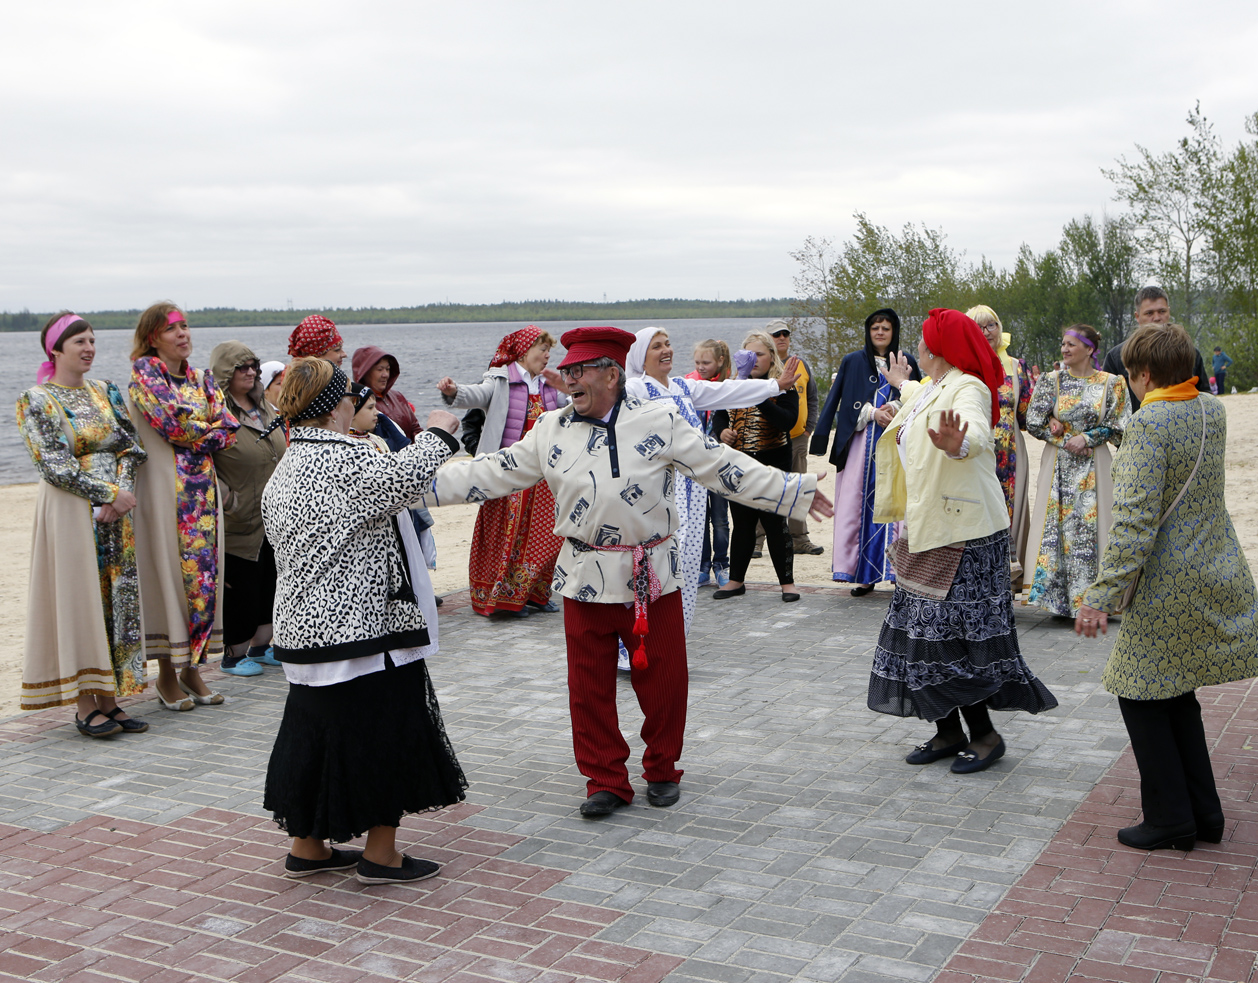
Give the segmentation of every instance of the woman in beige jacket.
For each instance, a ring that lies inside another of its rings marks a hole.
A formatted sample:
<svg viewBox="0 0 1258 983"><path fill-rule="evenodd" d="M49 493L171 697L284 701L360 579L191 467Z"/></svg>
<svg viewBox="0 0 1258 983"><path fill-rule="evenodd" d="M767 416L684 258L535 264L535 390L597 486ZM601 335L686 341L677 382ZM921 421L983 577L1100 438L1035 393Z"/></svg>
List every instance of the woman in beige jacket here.
<svg viewBox="0 0 1258 983"><path fill-rule="evenodd" d="M1030 671L1020 655L1010 596L1009 516L995 467L993 427L999 416L998 389L1005 371L975 322L956 310L934 309L923 325L917 360L929 383L909 381L909 361L896 353L886 372L887 381L901 392L902 406L878 442L874 522L905 521L904 533L891 549L897 585L878 640L867 701L872 710L902 716L917 716L936 723L938 734L906 756L909 764L925 764L952 757L952 772L981 772L1005 754L1004 742L989 720L988 709L1022 709L1034 713L1057 706L1057 700ZM968 741L960 717L970 729Z"/></svg>

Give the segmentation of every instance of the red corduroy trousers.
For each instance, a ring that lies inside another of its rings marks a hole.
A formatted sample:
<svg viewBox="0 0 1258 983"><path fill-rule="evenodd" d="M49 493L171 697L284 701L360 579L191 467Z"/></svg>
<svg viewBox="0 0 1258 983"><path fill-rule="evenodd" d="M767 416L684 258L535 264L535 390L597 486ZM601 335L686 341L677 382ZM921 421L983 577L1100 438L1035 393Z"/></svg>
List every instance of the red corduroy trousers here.
<svg viewBox="0 0 1258 983"><path fill-rule="evenodd" d="M639 641L632 631L635 618L632 604L583 602L564 597L564 615L568 657L568 681L575 758L580 772L587 778L587 796L606 789L630 803L634 796L626 765L630 750L619 728L616 705L618 638L632 655ZM643 757L643 777L649 782L677 782L684 773L675 766L682 750L688 698L688 673L681 591L673 591L648 606L649 633L646 638L647 669L631 669L631 681L645 719L640 733L646 747Z"/></svg>

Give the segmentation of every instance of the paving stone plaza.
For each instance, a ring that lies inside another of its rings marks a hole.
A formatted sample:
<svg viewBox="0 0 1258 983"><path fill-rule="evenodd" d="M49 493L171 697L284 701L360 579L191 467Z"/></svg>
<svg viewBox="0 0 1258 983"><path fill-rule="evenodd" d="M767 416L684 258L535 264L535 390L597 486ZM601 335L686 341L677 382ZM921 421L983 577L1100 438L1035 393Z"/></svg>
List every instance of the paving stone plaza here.
<svg viewBox="0 0 1258 983"><path fill-rule="evenodd" d="M1258 948L1258 904L1246 898L1258 853L1258 805L1248 802L1258 781L1250 726L1258 700L1247 682L1201 693L1229 824L1222 845L1142 855L1118 846L1112 833L1140 815L1133 767L1115 702L1099 685L1108 644L1078 640L1067 622L1019 607L1018 624L1024 655L1062 704L1047 715L993 714L1009 748L1006 758L977 776L953 776L944 762L915 769L902 756L933 731L927 724L870 713L865 704L869 664L888 593L852 600L844 590L805 587L802 603L783 606L774 587L754 588L744 597L716 603L702 590L690 642L691 692L681 801L671 809L652 809L640 793L632 806L598 822L578 817L585 786L571 759L561 614L491 622L472 614L463 592L442 607L441 653L429 662L451 738L471 783L467 802L452 810L408 818L398 840L410 853L447 863L441 877L418 884L367 888L341 873L291 881L279 875L286 842L260 809L263 775L287 688L279 669L248 680L211 675L230 703L174 715L143 699L129 708L152 723L150 733L91 742L76 734L68 707L0 722L0 977L39 980L439 981L824 981L1123 980L1249 980ZM621 678L621 725L635 751L630 770L641 794L639 714L627 680Z"/></svg>

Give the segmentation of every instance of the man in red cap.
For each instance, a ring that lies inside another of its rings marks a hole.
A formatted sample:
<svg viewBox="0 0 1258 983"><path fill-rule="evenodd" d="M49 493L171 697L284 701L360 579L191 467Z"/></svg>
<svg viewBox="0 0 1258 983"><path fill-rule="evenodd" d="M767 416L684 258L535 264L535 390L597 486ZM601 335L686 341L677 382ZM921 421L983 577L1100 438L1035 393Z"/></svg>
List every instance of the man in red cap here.
<svg viewBox="0 0 1258 983"><path fill-rule="evenodd" d="M553 590L563 596L574 751L579 770L587 779L587 798L580 810L585 817L604 816L630 803L634 796L626 765L630 751L619 729L615 704L618 640L632 653L631 681L643 713L644 769L649 803L667 807L678 801L688 682L674 490L675 468L724 497L790 517L832 515L831 502L816 489L816 478L767 467L702 433L664 405L624 395L625 358L636 336L613 327L583 327L565 333L561 340L568 353L550 379L571 395L571 405L542 415L522 440L493 454L447 464L438 471L428 502L438 505L507 496L545 479L557 503L555 533L565 540L555 567Z"/></svg>

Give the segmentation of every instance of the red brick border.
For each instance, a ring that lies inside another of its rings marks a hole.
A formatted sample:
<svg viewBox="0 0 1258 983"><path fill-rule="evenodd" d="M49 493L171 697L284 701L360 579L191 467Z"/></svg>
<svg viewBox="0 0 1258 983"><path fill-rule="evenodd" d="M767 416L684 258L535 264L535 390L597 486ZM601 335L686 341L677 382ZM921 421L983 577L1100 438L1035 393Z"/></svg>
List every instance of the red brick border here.
<svg viewBox="0 0 1258 983"><path fill-rule="evenodd" d="M1162 851L1147 853L1120 847L1115 838L1117 829L1140 821L1139 777L1129 748L1050 842L1034 866L1024 875L936 977L935 983L1110 981L1118 983L1176 983L1180 981L1255 981L1258 933L1258 813L1250 803L1258 791L1258 746L1249 740L1258 730L1258 684L1248 681L1199 691L1214 767L1228 822L1221 845L1199 844L1192 852Z"/></svg>
<svg viewBox="0 0 1258 983"><path fill-rule="evenodd" d="M295 880L280 875L287 840L266 819L207 808L167 827L97 816L49 833L0 824L0 978L93 983L107 979L168 983L199 978L264 983L277 979L353 983L400 979L457 983L569 983L580 980L658 983L683 960L592 938L622 915L614 910L544 898L543 893L569 876L563 871L497 858L522 838L476 828L462 822L481 808L465 804L444 811L405 819L402 841L417 843L411 852L444 863L440 877L419 884L364 887L342 872Z"/></svg>

